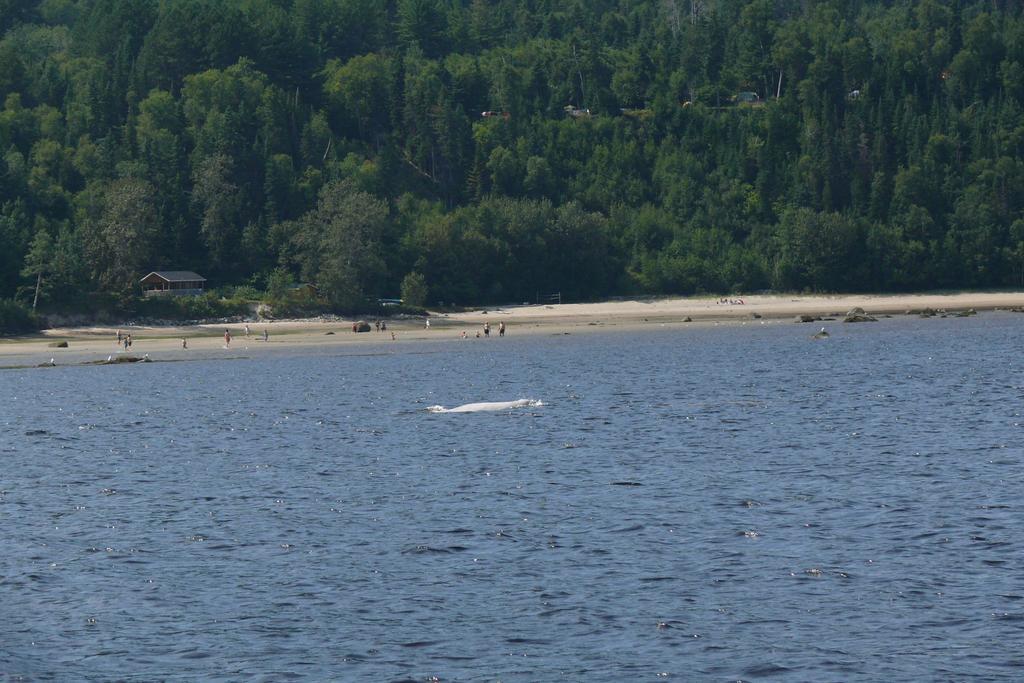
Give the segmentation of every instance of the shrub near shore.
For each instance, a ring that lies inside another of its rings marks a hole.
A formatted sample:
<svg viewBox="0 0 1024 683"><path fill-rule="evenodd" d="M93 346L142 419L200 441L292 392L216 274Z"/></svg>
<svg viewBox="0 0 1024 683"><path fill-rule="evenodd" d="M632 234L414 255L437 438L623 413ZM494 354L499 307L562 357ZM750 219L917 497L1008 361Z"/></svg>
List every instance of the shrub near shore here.
<svg viewBox="0 0 1024 683"><path fill-rule="evenodd" d="M229 318L278 319L303 318L327 315L386 318L404 315L422 316L427 313L422 307L405 305L387 306L376 303L365 302L361 305L341 309L318 297L310 289L291 290L277 297L262 293L257 290L239 287L231 288L224 292L212 291L199 296L171 297L153 297L135 300L129 307L126 317L173 322L220 320Z"/></svg>
<svg viewBox="0 0 1024 683"><path fill-rule="evenodd" d="M0 334L18 334L38 330L41 326L37 317L28 309L14 301L7 299L0 299Z"/></svg>
<svg viewBox="0 0 1024 683"><path fill-rule="evenodd" d="M211 292L200 296L166 297L153 297L142 299L133 307L136 315L146 318L179 321L223 318L237 316L249 316L253 311L254 305L249 298L223 298Z"/></svg>

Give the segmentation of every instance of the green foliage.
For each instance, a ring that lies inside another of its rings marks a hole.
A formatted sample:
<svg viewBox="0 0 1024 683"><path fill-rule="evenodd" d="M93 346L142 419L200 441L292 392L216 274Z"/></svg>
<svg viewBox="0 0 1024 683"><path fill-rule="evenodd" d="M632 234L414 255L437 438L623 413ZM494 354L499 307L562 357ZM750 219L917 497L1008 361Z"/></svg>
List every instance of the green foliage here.
<svg viewBox="0 0 1024 683"><path fill-rule="evenodd" d="M107 184L99 181L79 194L83 204L80 213L80 228L84 236L85 251L92 269L91 275L102 290L125 296L135 290L138 279L145 274L147 265L159 251L160 241L158 218L155 209L155 188L145 181L129 178Z"/></svg>
<svg viewBox="0 0 1024 683"><path fill-rule="evenodd" d="M403 278L401 286L401 296L404 304L414 307L422 307L426 304L429 292L426 280L421 274L412 271Z"/></svg>
<svg viewBox="0 0 1024 683"><path fill-rule="evenodd" d="M39 329L40 325L39 321L30 310L18 303L9 299L0 299L0 334L14 334L30 332Z"/></svg>
<svg viewBox="0 0 1024 683"><path fill-rule="evenodd" d="M359 139L374 141L376 136L389 130L389 100L391 96L391 62L384 55L370 54L355 57L343 64L338 60L333 60L326 65L324 72L325 81L324 90L329 100L335 120L340 129L354 131Z"/></svg>
<svg viewBox="0 0 1024 683"><path fill-rule="evenodd" d="M288 294L289 288L292 282L292 277L285 268L278 267L267 276L266 293L269 300L273 305L284 301Z"/></svg>
<svg viewBox="0 0 1024 683"><path fill-rule="evenodd" d="M329 302L321 298L316 288L309 284L301 285L292 284L291 275L283 269L275 269L268 278L266 302L271 305L272 312L275 317L296 317L321 313L330 312L333 308Z"/></svg>
<svg viewBox="0 0 1024 683"><path fill-rule="evenodd" d="M856 220L838 213L820 213L802 208L784 211L778 226L779 255L774 270L772 283L775 288L785 290L855 291L866 279L860 271L865 253L863 225Z"/></svg>
<svg viewBox="0 0 1024 683"><path fill-rule="evenodd" d="M36 278L35 291L33 295L32 310L35 311L40 294L45 296L43 281L46 277L46 288L49 289L49 273L51 269L51 263L54 259L54 245L48 231L44 228L38 230L32 242L28 253L25 258L25 264L21 272L22 277Z"/></svg>
<svg viewBox="0 0 1024 683"><path fill-rule="evenodd" d="M146 297L138 301L134 311L136 315L148 318L171 320L205 320L250 315L252 305L250 300L246 297L223 298L213 292L195 296L168 296Z"/></svg>
<svg viewBox="0 0 1024 683"><path fill-rule="evenodd" d="M252 302L259 302L263 297L263 293L256 288L250 285L238 285L230 288L230 295L228 298Z"/></svg>
<svg viewBox="0 0 1024 683"><path fill-rule="evenodd" d="M316 282L321 292L332 305L341 310L356 310L379 294L386 270L382 253L382 237L388 217L388 208L383 202L358 189L349 180L327 184L321 191L317 208L297 221L294 242L303 275L309 282Z"/></svg>
<svg viewBox="0 0 1024 683"><path fill-rule="evenodd" d="M954 5L933 0L780 3L761 0L714 2L523 3L519 0L295 0L289 1L0 0L0 297L38 302L44 309L129 305L141 276L153 269L193 269L224 286L267 282L269 300L290 310L371 308L377 297L411 288L432 303L528 301L552 291L577 301L617 293L696 293L772 287L812 291L1006 287L1024 284L1024 19L1020 3L965 0ZM166 304L183 315L223 313L224 307L204 300ZM297 277L317 287L300 303L289 288Z"/></svg>

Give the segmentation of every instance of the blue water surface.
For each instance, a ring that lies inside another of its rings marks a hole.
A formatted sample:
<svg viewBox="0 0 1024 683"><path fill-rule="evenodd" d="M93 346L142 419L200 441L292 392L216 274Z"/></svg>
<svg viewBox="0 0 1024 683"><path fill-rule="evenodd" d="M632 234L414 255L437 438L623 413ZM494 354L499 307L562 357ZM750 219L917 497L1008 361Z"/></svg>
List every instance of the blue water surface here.
<svg viewBox="0 0 1024 683"><path fill-rule="evenodd" d="M1019 680L1024 677L1024 549L1022 525L1024 363L1020 362L1024 316L992 312L968 319L892 318L872 324L832 325L830 339L813 342L809 325L775 324L520 337L389 344L280 353L244 359L2 371L0 421L0 677L21 680L653 681L658 680ZM537 398L545 405L490 413L433 414L427 406Z"/></svg>

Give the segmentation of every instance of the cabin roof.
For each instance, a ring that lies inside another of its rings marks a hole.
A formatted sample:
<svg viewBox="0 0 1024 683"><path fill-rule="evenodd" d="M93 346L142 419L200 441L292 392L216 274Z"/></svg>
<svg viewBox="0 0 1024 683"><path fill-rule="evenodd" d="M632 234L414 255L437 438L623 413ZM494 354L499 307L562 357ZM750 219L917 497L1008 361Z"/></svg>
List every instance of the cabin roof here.
<svg viewBox="0 0 1024 683"><path fill-rule="evenodd" d="M168 282L186 282L205 281L207 279L192 271L154 271L145 276L141 281L146 281L154 276Z"/></svg>

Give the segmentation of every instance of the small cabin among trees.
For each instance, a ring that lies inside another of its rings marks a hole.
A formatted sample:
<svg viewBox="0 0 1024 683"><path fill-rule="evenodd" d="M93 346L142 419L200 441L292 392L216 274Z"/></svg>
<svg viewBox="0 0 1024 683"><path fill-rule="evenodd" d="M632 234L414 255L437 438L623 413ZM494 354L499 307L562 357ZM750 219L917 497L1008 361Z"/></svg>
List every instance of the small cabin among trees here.
<svg viewBox="0 0 1024 683"><path fill-rule="evenodd" d="M575 118L580 118L589 117L591 113L590 109L581 109L577 108L572 105L566 105L563 109L570 117Z"/></svg>
<svg viewBox="0 0 1024 683"><path fill-rule="evenodd" d="M203 293L206 279L193 271L153 271L140 280L145 296L199 295Z"/></svg>

